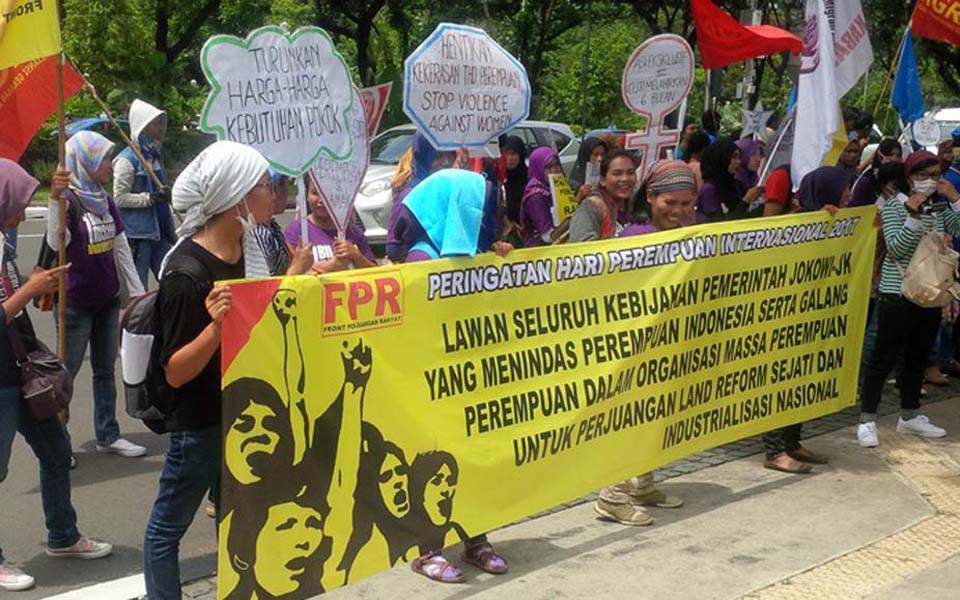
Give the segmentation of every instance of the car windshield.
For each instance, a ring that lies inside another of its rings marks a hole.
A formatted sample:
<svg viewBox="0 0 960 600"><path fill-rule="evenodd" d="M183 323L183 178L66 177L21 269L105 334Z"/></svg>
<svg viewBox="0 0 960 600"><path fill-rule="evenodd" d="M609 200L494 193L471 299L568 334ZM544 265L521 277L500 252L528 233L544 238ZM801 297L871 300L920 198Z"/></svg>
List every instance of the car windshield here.
<svg viewBox="0 0 960 600"><path fill-rule="evenodd" d="M411 146L415 132L412 130L398 130L394 131L387 131L372 140L370 149L371 157L371 163L378 164L397 164L402 156Z"/></svg>

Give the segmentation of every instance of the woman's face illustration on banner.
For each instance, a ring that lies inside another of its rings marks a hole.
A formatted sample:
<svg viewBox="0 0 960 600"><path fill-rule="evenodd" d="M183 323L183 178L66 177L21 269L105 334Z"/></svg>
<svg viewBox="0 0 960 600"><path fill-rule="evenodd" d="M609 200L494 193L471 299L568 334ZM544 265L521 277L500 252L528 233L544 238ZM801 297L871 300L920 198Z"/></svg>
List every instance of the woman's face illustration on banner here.
<svg viewBox="0 0 960 600"><path fill-rule="evenodd" d="M388 452L380 466L378 476L379 491L384 505L392 516L399 519L407 515L410 511L409 488L409 468L401 458L395 454Z"/></svg>
<svg viewBox="0 0 960 600"><path fill-rule="evenodd" d="M455 495L457 480L448 464L443 463L432 477L427 481L424 493L424 509L433 524L439 526L446 525L451 520L453 499Z"/></svg>
<svg viewBox="0 0 960 600"><path fill-rule="evenodd" d="M317 551L323 541L323 515L315 509L291 501L273 506L269 508L266 521L258 536L256 544L256 560L254 568L257 581L262 588L274 596L281 596L297 590L300 585L298 578L305 572L311 558Z"/></svg>
<svg viewBox="0 0 960 600"><path fill-rule="evenodd" d="M224 442L226 463L231 475L240 483L246 485L258 482L263 474L252 464L257 462L257 454L272 456L276 450L280 441L280 436L275 427L275 422L279 417L268 405L251 402L248 406L235 420L227 432Z"/></svg>

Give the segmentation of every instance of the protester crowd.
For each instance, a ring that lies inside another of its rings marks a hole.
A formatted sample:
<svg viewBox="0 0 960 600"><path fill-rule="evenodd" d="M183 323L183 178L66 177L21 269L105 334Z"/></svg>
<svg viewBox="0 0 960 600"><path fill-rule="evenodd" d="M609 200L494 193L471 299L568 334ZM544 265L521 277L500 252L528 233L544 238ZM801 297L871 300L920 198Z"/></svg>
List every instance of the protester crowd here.
<svg viewBox="0 0 960 600"><path fill-rule="evenodd" d="M646 167L615 136L584 138L569 177L579 204L571 220L554 223L549 175L564 174L555 148L529 148L517 137L500 138L500 157L469 161L462 153L438 152L418 133L393 178L394 205L384 258L377 259L357 223L340 236L310 176L295 182L272 170L256 149L230 142L216 142L198 155L171 185L164 167L162 143L167 120L164 112L137 99L130 108L131 146L114 156L114 144L95 132L79 132L67 140L67 161L53 179L46 245L57 248L58 198L66 199L66 298L66 367L75 378L88 348L93 375L94 426L97 451L128 457L144 456L146 449L122 438L117 420L114 376L121 297L144 294L151 274L159 281L158 308L162 325L161 359L173 402L164 420L170 439L144 541L144 575L150 600L180 599L179 542L207 497L216 516L222 449L219 360L221 324L233 301L229 287L215 281L273 275L317 273L492 252L505 256L515 248L586 242L653 233L701 223L877 204L879 245L860 382L861 420L856 436L862 447L878 446L877 411L883 386L894 371L901 401L898 433L939 438L947 433L922 414L923 384L946 385L948 376L960 376L956 341L957 307L922 308L901 295L902 275L926 230L934 228L960 245L960 130L939 156L889 138L869 147L872 118L848 112L849 143L834 166L820 167L794 183L788 164L764 172L773 130L735 140L720 131L718 114L707 110L699 124L688 118L677 151ZM80 535L70 497L71 439L63 418L36 422L20 406L19 363L8 340L15 336L35 345L27 304L54 293L60 268L42 262L27 279L20 276L9 236L3 249L0 297L6 317L0 347L0 480L6 477L14 433L19 431L38 458L49 556L98 558L111 553L111 545ZM649 508L680 508L684 499L658 491L650 472L604 488L594 508L601 518L633 527L653 524ZM801 445L802 423L765 433L766 468L800 475L830 459ZM0 225L14 232L39 183L14 162L0 159ZM491 573L505 573L509 565L484 535L464 539L463 561ZM465 573L434 547L411 562L415 572L439 582L461 582ZM290 185L305 185L308 210L284 230L274 217L285 211ZM0 590L27 589L34 580L0 556Z"/></svg>

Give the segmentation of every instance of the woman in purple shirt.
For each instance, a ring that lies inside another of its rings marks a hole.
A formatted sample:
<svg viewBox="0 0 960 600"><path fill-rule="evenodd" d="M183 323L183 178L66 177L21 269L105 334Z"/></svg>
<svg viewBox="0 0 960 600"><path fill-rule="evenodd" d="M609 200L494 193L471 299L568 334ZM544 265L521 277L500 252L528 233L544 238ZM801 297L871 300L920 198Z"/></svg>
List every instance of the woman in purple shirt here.
<svg viewBox="0 0 960 600"><path fill-rule="evenodd" d="M355 269L377 266L376 260L362 230L352 223L347 228L344 239L339 239L336 227L319 195L318 187L309 174L303 176L304 185L308 185L307 202L310 213L306 218L308 235L307 245L312 246L314 260L313 271L320 274L348 269L351 263ZM301 231L301 220L295 220L288 225L285 236L291 247L296 248L300 245Z"/></svg>
<svg viewBox="0 0 960 600"><path fill-rule="evenodd" d="M80 131L66 141L66 167L69 172L69 188L64 195L68 206L66 225L67 261L72 265L67 273L65 323L57 324L66 328L66 365L75 379L81 367L86 349L90 346L90 362L93 374L94 425L97 452L117 454L124 457L138 457L146 454L146 449L121 437L116 415L115 365L118 347L119 297L122 277L131 298L144 293L117 207L103 185L113 180L111 156L114 143L94 132ZM58 217L57 202L51 199L47 225L47 243L52 248L57 248Z"/></svg>
<svg viewBox="0 0 960 600"><path fill-rule="evenodd" d="M539 147L531 153L529 161L529 179L524 191L521 206L520 223L524 229L524 248L537 247L551 244L555 240L552 210L553 202L549 184L549 175L563 174L558 153L550 147Z"/></svg>
<svg viewBox="0 0 960 600"><path fill-rule="evenodd" d="M697 201L698 218L702 221L718 221L745 217L750 206L765 190L759 186L747 189L735 178L741 166L741 151L734 142L724 139L720 139L708 146L703 155L701 166L703 184L700 190Z"/></svg>

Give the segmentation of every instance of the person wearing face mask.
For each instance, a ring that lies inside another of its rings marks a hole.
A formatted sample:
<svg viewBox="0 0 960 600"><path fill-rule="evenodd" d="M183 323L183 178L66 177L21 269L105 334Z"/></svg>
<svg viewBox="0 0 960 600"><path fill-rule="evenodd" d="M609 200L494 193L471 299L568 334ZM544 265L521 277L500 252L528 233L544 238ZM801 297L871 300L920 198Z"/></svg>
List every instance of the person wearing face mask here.
<svg viewBox="0 0 960 600"><path fill-rule="evenodd" d="M521 202L520 223L524 231L524 247L530 248L552 244L563 231L560 227L555 228L552 213L553 201L549 183L549 175L563 175L558 153L551 147L541 147L531 152L528 179Z"/></svg>
<svg viewBox="0 0 960 600"><path fill-rule="evenodd" d="M420 237L422 232L417 231L416 221L404 206L403 201L412 190L431 174L453 165L456 153L447 151L438 152L424 135L418 131L415 135L412 144L412 173L398 193L394 195L391 215L386 243L386 254L390 261L397 263L404 262L412 240Z"/></svg>
<svg viewBox="0 0 960 600"><path fill-rule="evenodd" d="M301 220L294 220L288 226L285 234L287 242L292 246L304 246L312 249L313 271L320 274L349 269L351 264L356 268L364 268L376 266L376 260L362 230L352 223L347 226L344 239L339 239L336 227L318 191L319 187L310 173L303 176L303 184L307 186L307 202L310 213L306 218L307 222L308 239L305 244L301 240L302 224Z"/></svg>
<svg viewBox="0 0 960 600"><path fill-rule="evenodd" d="M115 145L102 135L82 130L66 141L66 168L70 174L70 185L64 196L67 204L66 237L67 260L72 265L67 274L65 323L59 323L57 311L53 312L60 328L65 326L66 346L65 364L75 379L80 369L88 345L93 376L94 424L97 452L114 453L124 457L138 457L146 454L146 449L121 437L116 415L115 366L118 348L119 292L122 278L132 297L144 293L124 231L124 224L114 202L103 186L113 179L110 156ZM51 200L48 211L46 241L52 249L58 245L59 212L56 200Z"/></svg>
<svg viewBox="0 0 960 600"><path fill-rule="evenodd" d="M167 123L165 112L139 99L135 99L129 109L130 138L163 186L159 188L131 147L125 148L114 161L113 191L126 234L129 239L138 274L145 289L149 272L153 272L155 278L159 278L161 261L176 240L175 227L169 204L170 199L166 173L162 159L162 145Z"/></svg>
<svg viewBox="0 0 960 600"><path fill-rule="evenodd" d="M902 150L898 141L892 138L884 138L877 147L871 164L855 181L852 188L851 206L867 206L878 201L876 177L877 173L881 166L889 162L902 162L901 154Z"/></svg>
<svg viewBox="0 0 960 600"><path fill-rule="evenodd" d="M861 447L875 447L879 443L876 424L876 415L883 386L898 357L902 355L902 368L900 378L901 415L897 425L898 433L930 437L942 437L947 433L920 413L920 389L941 318L941 308L920 308L901 295L902 273L907 267L925 231L932 229L960 236L960 196L954 186L942 178L938 158L927 151L916 151L904 163L911 189L910 197L901 194L886 203L882 211L883 237L888 251L883 264L876 309L877 333L873 350L866 359L861 382L861 415L857 435ZM928 211L930 199L936 193L949 203L940 210Z"/></svg>
<svg viewBox="0 0 960 600"><path fill-rule="evenodd" d="M636 170L631 152L619 150L607 156L601 165L601 177L598 190L590 195L582 201L571 219L569 241L573 243L613 238L632 220L626 211L627 204L634 193L636 186Z"/></svg>
<svg viewBox="0 0 960 600"><path fill-rule="evenodd" d="M172 190L172 206L184 214L179 240L164 261L157 302L161 326L160 352L171 407L164 422L171 435L160 478L158 493L146 527L143 544L144 578L150 600L181 600L181 588L178 555L179 544L209 489L217 496L222 443L221 410L220 336L222 323L233 302L229 286L215 286L216 281L266 276L270 273L253 231L256 225L270 220L274 198L267 160L251 147L223 140L208 147L195 158L179 176Z"/></svg>
<svg viewBox="0 0 960 600"><path fill-rule="evenodd" d="M698 219L711 222L745 217L750 207L764 192L764 187L756 185L746 188L746 184L735 178L741 167L741 150L734 142L724 139L712 143L704 152L701 167L704 184L699 191L697 205Z"/></svg>

